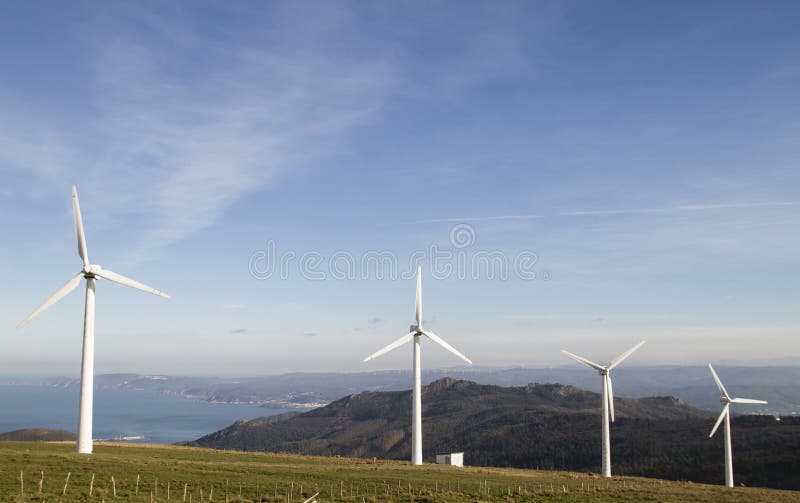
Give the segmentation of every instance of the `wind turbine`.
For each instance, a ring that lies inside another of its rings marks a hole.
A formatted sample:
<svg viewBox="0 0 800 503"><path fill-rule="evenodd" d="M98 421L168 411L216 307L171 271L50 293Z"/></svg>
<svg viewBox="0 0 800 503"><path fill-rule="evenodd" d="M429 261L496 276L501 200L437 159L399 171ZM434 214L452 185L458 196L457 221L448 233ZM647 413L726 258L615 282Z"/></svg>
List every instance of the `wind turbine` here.
<svg viewBox="0 0 800 503"><path fill-rule="evenodd" d="M77 449L79 453L91 454L93 448L92 437L92 428L94 357L95 285L98 279L104 279L166 298L170 298L167 294L95 264L91 264L89 260L77 192L73 184L72 191L72 198L74 221L78 247L78 253L84 263L81 271L50 297L16 327L19 329L76 288L82 279L86 279L86 293L80 394L78 437Z"/></svg>
<svg viewBox="0 0 800 503"><path fill-rule="evenodd" d="M442 347L468 363L472 365L472 361L435 334L422 328L421 268L418 266L415 309L416 325L411 325L409 333L362 360L366 362L384 354L409 342L413 341L413 387L412 410L412 446L411 463L415 465L422 465L421 399L421 379L420 346L421 337L425 336Z"/></svg>
<svg viewBox="0 0 800 503"><path fill-rule="evenodd" d="M610 371L616 367L646 342L643 341L620 355L607 366L602 366L589 360L564 350L561 351L567 356L597 371L601 375L602 381L602 471L603 477L611 477L610 444L609 417L611 422L614 422L613 386L610 375Z"/></svg>
<svg viewBox="0 0 800 503"><path fill-rule="evenodd" d="M767 404L768 402L760 400L741 398L731 398L727 392L718 376L710 363L709 368L717 386L721 394L720 401L724 406L708 438L713 437L724 418L725 426L725 436L724 440L725 460L725 485L729 487L734 487L733 476L731 435L730 428L730 404L734 403L757 404Z"/></svg>

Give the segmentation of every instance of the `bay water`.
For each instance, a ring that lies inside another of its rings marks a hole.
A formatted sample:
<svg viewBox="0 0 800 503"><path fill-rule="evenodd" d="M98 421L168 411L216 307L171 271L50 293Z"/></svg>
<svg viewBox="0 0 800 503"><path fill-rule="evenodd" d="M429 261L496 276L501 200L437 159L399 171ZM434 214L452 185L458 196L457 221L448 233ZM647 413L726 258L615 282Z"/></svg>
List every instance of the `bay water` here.
<svg viewBox="0 0 800 503"><path fill-rule="evenodd" d="M140 437L133 442L164 444L194 440L202 436L224 428L239 419L250 419L283 413L284 409L267 408L252 404L209 403L172 395L164 395L154 391L119 389L101 389L94 392L94 438L110 440L125 437ZM0 386L0 433L25 428L38 428L60 429L77 432L79 390L77 386L67 387L25 386Z"/></svg>

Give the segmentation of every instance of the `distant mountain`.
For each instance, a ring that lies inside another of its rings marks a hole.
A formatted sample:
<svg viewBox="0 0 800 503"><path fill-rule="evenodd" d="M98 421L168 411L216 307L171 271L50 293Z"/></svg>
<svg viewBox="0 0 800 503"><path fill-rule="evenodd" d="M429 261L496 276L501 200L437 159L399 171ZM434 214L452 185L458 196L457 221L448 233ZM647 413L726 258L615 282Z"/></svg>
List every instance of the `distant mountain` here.
<svg viewBox="0 0 800 503"><path fill-rule="evenodd" d="M561 384L535 384L508 388L446 378L423 387L423 428L425 460L430 463L437 453L465 451L465 463L472 465L599 471L600 451L600 395ZM201 438L186 445L236 450L289 452L316 455L333 455L406 459L410 456L411 391L369 392L351 395L312 411L238 422L224 429ZM612 464L615 473L714 483L721 482L723 455L721 436L708 439L715 415L692 407L673 397L636 398L616 398L617 421L612 426ZM787 419L779 423L772 417L749 416L734 418L734 443L737 480L748 484L800 489L800 420Z"/></svg>
<svg viewBox="0 0 800 503"><path fill-rule="evenodd" d="M144 390L210 402L259 404L274 408L299 409L320 407L346 395L366 390L381 391L398 391L408 388L411 377L407 370L357 373L293 373L271 376L240 378L191 377L158 375L108 374L95 376L96 389L115 389ZM618 395L631 397L676 396L693 406L712 411L718 409L718 393L706 366L663 366L647 367L623 366L615 370L615 389ZM769 401L768 405L748 408L743 412L781 415L800 414L800 366L771 367L738 365L716 367L729 390L740 396L749 396ZM423 384L447 377L500 386L523 386L531 382L557 382L599 392L600 381L595 374L577 364L573 366L542 368L523 367L507 368L478 367L427 370L422 373ZM65 387L78 386L79 380L67 377L44 379L6 379L0 381L0 385L39 385Z"/></svg>
<svg viewBox="0 0 800 503"><path fill-rule="evenodd" d="M63 430L54 430L43 428L30 428L12 431L0 434L0 440L11 441L74 441L77 437L74 433Z"/></svg>

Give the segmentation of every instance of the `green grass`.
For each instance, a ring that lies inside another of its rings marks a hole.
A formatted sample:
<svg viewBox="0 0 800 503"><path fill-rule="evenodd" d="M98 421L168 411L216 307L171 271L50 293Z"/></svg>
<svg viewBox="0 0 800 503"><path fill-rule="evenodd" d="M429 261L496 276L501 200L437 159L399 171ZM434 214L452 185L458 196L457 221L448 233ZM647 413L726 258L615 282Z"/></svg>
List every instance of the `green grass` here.
<svg viewBox="0 0 800 503"><path fill-rule="evenodd" d="M226 486L229 501L268 501L274 503L299 503L316 492L320 503L333 501L346 503L457 502L621 501L776 502L799 501L800 492L738 487L733 489L716 486L631 477L615 477L608 480L589 474L561 472L471 467L460 468L432 465L415 467L403 462L337 458L327 458L265 453L247 453L167 446L97 444L93 455L78 455L73 443L0 442L0 500L35 502L101 501L140 502L155 501L182 501L186 485L186 502L206 501L213 487L213 501L226 502ZM62 495L68 472L70 474L66 494ZM24 495L20 486L20 471L23 475ZM116 483L116 499L113 494L112 475ZM38 486L44 472L41 495ZM92 495L88 491L94 474ZM138 495L136 487L137 474L139 478Z"/></svg>

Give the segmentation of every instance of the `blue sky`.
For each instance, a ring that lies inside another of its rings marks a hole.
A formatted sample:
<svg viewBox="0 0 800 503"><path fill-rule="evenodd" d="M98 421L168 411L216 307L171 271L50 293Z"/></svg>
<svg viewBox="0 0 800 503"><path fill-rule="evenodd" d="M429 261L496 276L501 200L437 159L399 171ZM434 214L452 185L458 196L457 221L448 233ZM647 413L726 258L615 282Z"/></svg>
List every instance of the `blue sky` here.
<svg viewBox="0 0 800 503"><path fill-rule="evenodd" d="M800 358L798 309L800 201L800 9L794 2L433 2L417 3L113 2L35 3L0 6L0 224L4 301L0 306L0 373L79 373L83 294L77 291L18 332L15 325L80 268L72 228L70 185L77 184L92 261L171 293L170 302L103 281L98 284L96 369L100 372L119 371L240 375L313 370L354 371L408 367L409 347L363 365L360 359L403 334L413 319L413 281L358 269L354 278L336 279L327 268L332 257L351 257L356 265L372 253L391 254L404 272L422 254L427 325L480 365L563 365L562 347L594 359L609 359L641 339L649 341L630 363L652 364ZM534 278L490 278L485 272L432 276L430 247L468 262L487 252L507 260L535 254ZM272 242L278 254L295 253L285 277L255 278L250 265ZM458 365L459 361L433 345L425 345L425 367ZM303 277L297 261L308 252L321 259L321 282ZM468 242L452 242L457 230Z"/></svg>

